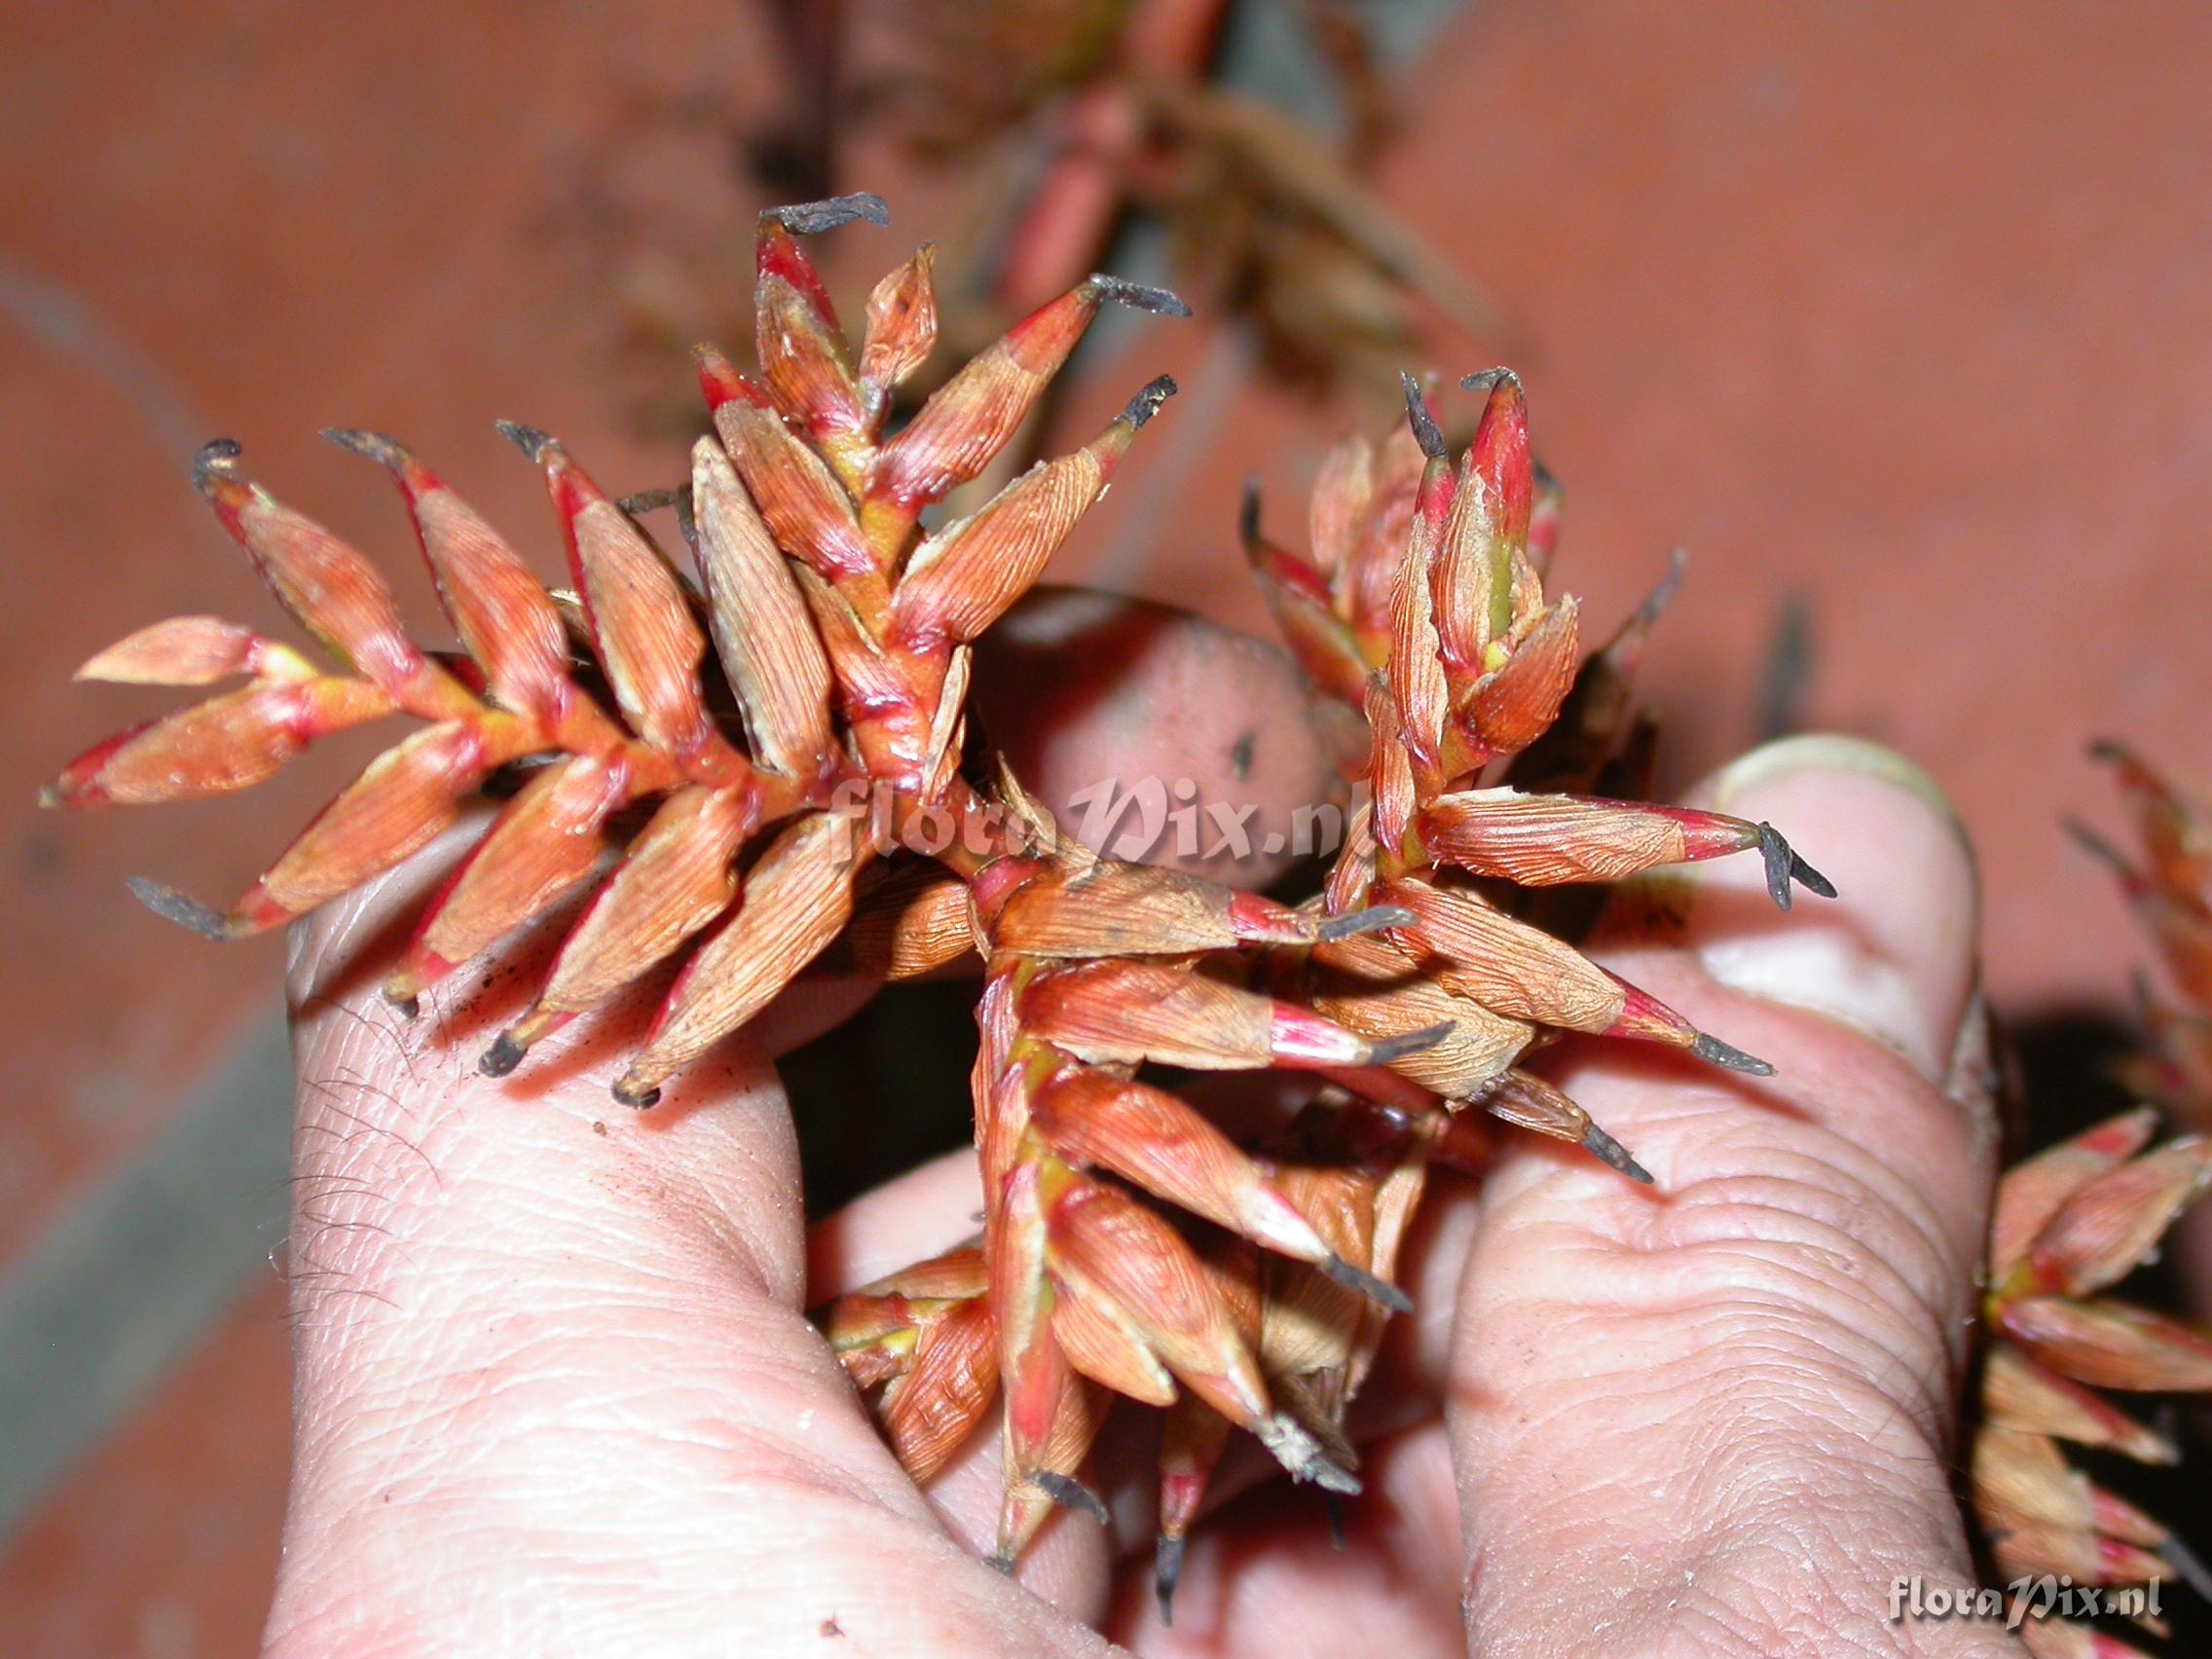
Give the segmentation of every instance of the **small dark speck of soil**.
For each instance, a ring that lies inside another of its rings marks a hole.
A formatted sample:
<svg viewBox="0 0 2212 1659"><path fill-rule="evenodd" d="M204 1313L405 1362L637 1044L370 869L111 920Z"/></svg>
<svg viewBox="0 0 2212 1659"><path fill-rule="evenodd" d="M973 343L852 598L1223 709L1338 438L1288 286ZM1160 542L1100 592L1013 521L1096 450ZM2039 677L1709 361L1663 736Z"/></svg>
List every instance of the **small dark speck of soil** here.
<svg viewBox="0 0 2212 1659"><path fill-rule="evenodd" d="M819 1634L826 1639L843 1638L845 1634L836 1618L833 1616L824 1620L819 1628Z"/></svg>
<svg viewBox="0 0 2212 1659"><path fill-rule="evenodd" d="M608 1134L608 1129L604 1121L594 1121L592 1124L593 1132L597 1135L604 1136Z"/></svg>

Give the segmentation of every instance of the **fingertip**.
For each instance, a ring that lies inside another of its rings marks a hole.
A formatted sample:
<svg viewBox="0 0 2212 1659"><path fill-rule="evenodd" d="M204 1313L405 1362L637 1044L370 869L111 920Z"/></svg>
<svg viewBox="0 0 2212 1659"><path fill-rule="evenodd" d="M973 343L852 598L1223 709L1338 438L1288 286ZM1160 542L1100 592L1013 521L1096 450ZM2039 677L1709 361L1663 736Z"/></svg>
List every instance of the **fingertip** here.
<svg viewBox="0 0 2212 1659"><path fill-rule="evenodd" d="M1694 869L1685 939L1713 978L1737 990L1828 1015L1868 1033L1905 1056L1926 1077L1940 1084L1948 1073L1976 980L1977 883L1972 846L1954 807L1923 770L1893 751L1857 738L1822 735L1788 739L1752 751L1692 793L1725 813L1777 826L1806 862L1825 873L1839 897L1809 900L1784 915L1772 903L1764 871L1750 858L1716 861Z"/></svg>
<svg viewBox="0 0 2212 1659"><path fill-rule="evenodd" d="M1335 741L1295 665L1276 647L1170 607L1073 589L1043 589L1030 596L980 643L973 698L992 741L1068 831L1120 857L1180 868L1242 887L1264 887L1299 854L1299 816L1336 798Z"/></svg>

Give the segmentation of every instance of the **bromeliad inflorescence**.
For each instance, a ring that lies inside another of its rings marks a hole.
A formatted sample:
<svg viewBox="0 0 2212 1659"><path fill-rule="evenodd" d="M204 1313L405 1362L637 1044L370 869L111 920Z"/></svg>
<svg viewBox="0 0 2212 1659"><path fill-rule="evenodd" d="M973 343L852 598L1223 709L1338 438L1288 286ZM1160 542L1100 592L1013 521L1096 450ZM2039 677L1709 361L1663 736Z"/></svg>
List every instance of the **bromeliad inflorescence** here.
<svg viewBox="0 0 2212 1659"><path fill-rule="evenodd" d="M1295 905L1086 851L965 733L971 644L1033 584L1174 387L1155 380L1088 445L1030 469L956 522L924 516L1001 456L1102 304L1182 314L1167 292L1095 276L1016 324L891 430L892 394L935 344L930 248L875 286L856 351L797 237L886 213L859 195L763 214L757 242L757 370L698 353L715 434L696 443L686 491L611 500L545 432L500 427L542 472L564 533L572 589L548 593L497 533L395 440L360 431L328 435L392 472L461 648L441 654L416 645L368 560L243 476L236 445L209 444L195 476L218 516L319 649L311 655L208 616L160 622L93 658L85 678L167 684L246 683L99 746L62 770L49 802L135 805L248 788L317 737L397 714L423 722L342 793L237 903L219 911L149 882L136 889L153 908L215 939L285 923L394 867L490 794L498 810L422 914L385 992L401 1009L502 937L596 883L530 1006L480 1057L502 1076L552 1031L673 962L674 983L612 1090L638 1108L832 946L842 967L901 978L976 952L984 964L973 1094L986 1202L977 1241L840 1300L822 1315L831 1344L916 1478L926 1479L1003 1398L1006 1493L997 1551L1010 1565L1055 1505L1097 1506L1080 1474L1112 1395L1165 1408L1159 1587L1171 1594L1181 1541L1231 1429L1254 1433L1292 1474L1341 1492L1357 1488L1343 1416L1402 1296L1388 1282L1429 1162L1479 1163L1493 1118L1575 1142L1639 1180L1631 1155L1522 1060L1559 1030L1652 1041L1754 1074L1768 1069L1587 960L1559 934L1558 888L1746 850L1763 858L1775 902L1828 889L1770 826L1580 792L1638 790L1649 752L1627 687L1666 586L1585 663L1574 603L1544 596L1559 498L1531 462L1521 385L1501 370L1461 383L1483 399L1473 444L1454 461L1423 388L1408 381L1408 426L1378 448L1356 439L1330 457L1314 498L1310 559L1266 540L1255 499L1244 540L1293 648L1318 688L1365 720L1364 806L1320 893ZM1309 1071L1319 1091L1288 1126L1248 1145L1222 1130L1158 1069ZM639 519L672 504L696 580L666 559ZM862 836L838 803L864 795L886 815L889 840Z"/></svg>
<svg viewBox="0 0 2212 1659"><path fill-rule="evenodd" d="M2176 1576L2212 1598L2212 1573L2168 1527L2076 1466L2074 1448L2157 1465L2179 1461L2180 1446L2111 1400L2108 1393L2212 1394L2212 1333L2107 1293L2155 1256L2166 1232L2212 1180L2212 818L2124 747L2101 742L2093 753L2116 766L2135 821L2138 861L2079 825L2076 836L2115 869L2133 911L2157 947L2179 1006L2139 988L2151 1046L2125 1063L2121 1081L2142 1098L2163 1104L2189 1131L2155 1146L2160 1111L2142 1104L2027 1158L2003 1173L1992 1221L1983 1312L1987 1335L1971 1462L1972 1510L2000 1581L2065 1575L2078 1585L2126 1591ZM2031 1651L2057 1659L2141 1659L2140 1650L2089 1626L2044 1618L2021 1627Z"/></svg>

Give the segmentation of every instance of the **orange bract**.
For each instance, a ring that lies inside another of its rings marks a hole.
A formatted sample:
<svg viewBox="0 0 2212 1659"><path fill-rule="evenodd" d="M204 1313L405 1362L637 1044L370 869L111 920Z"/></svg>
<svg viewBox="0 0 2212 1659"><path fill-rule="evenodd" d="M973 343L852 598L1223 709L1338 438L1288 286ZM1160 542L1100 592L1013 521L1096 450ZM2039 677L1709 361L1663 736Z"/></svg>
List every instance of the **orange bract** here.
<svg viewBox="0 0 2212 1659"><path fill-rule="evenodd" d="M487 1074L511 1072L538 1040L668 963L674 984L613 1090L634 1107L749 1020L816 957L892 977L975 950L984 965L974 1094L985 1196L980 1243L843 1299L824 1314L830 1342L917 1478L935 1471L1000 1398L1007 1491L998 1552L1009 1565L1057 1504L1097 1507L1079 1476L1112 1395L1172 1407L1162 1464L1161 1595L1230 1426L1252 1432L1296 1478L1356 1491L1343 1416L1402 1296L1389 1282L1430 1161L1479 1163L1489 1117L1576 1143L1635 1179L1650 1179L1585 1112L1518 1064L1555 1030L1657 1042L1746 1072L1769 1070L1581 957L1511 887L1604 881L1669 864L1756 850L1777 903L1826 886L1769 826L1587 793L1637 774L1646 746L1627 691L1657 597L1601 653L1579 664L1576 603L1545 597L1558 496L1533 468L1520 382L1499 370L1467 381L1483 399L1473 443L1455 464L1422 390L1409 382L1408 431L1334 454L1316 490L1310 560L1263 540L1255 501L1244 540L1314 687L1367 722L1366 809L1316 897L1296 906L1088 853L965 741L970 645L1033 584L1174 387L1155 380L1088 445L1031 468L964 519L939 526L924 515L1006 449L1101 305L1182 314L1165 292L1095 276L1014 326L890 431L891 393L935 343L928 249L877 285L856 352L797 238L886 213L861 195L761 216L756 374L700 350L712 424L674 501L695 581L544 432L501 425L542 473L565 541L573 595L549 596L501 537L393 439L332 432L396 479L463 654L425 651L367 559L242 476L235 445L210 444L197 468L201 490L327 661L200 616L144 629L88 664L87 677L197 685L241 675L248 684L97 748L65 768L47 798L82 805L175 798L252 785L317 735L393 713L424 723L368 766L237 904L219 912L147 882L140 897L202 933L232 939L287 921L392 867L489 792L504 803L423 914L386 991L402 1008L502 937L596 881L529 1009L481 1056ZM1144 1067L1300 1070L1320 1080L1310 1104L1268 1136L1235 1141ZM2132 1185L2029 1255L2069 1288L2099 1282L2139 1238ZM898 840L935 860L881 862L836 804L857 784ZM2201 1167L2176 1154L2138 1186Z"/></svg>

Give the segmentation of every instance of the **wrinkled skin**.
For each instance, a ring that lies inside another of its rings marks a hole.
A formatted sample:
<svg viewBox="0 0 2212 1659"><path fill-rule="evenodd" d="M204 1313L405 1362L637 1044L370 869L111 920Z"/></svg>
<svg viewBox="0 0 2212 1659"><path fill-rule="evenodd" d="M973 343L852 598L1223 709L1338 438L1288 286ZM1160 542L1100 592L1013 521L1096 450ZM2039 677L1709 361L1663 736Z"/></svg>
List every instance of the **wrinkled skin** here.
<svg viewBox="0 0 2212 1659"><path fill-rule="evenodd" d="M293 1492L268 1649L286 1658L452 1653L1021 1655L1103 1652L1108 1637L1147 1654L1959 1655L2019 1651L1985 1626L1886 1622L1893 1578L1972 1579L1950 1480L1952 1427L1994 1158L1972 999L1972 863L1947 811L1901 762L1862 745L1817 741L1763 752L1716 781L1705 803L1791 825L1845 897L1775 926L1748 860L1698 866L1617 901L1603 960L1778 1065L1766 1085L1691 1067L1635 1046L1564 1045L1548 1066L1658 1177L1654 1195L1554 1144L1514 1137L1482 1188L1439 1177L1404 1276L1417 1301L1360 1406L1367 1486L1333 1551L1318 1502L1250 1468L1194 1535L1171 1632L1150 1604L1150 1490L1110 1486L1115 1530L1060 1516L1009 1581L975 1557L996 1526L999 1471L986 1433L923 1494L903 1476L801 1309L971 1235L980 1197L971 1155L940 1159L805 1233L793 1133L772 1057L849 1013L865 989L803 984L640 1116L616 1116L605 1085L652 1006L653 988L561 1034L530 1073L498 1084L475 1075L473 1055L519 997L560 922L453 977L408 1026L376 994L407 914L458 848L450 838L388 879L312 917L291 939L301 1088L290 1265L298 1370ZM1280 661L1185 623L1165 655L1130 654L1110 698L1143 700L1200 666L1282 764L1239 782L1225 752L1201 784L1276 810L1323 793L1329 746L1308 726ZM1059 781L1205 767L1208 743L1038 699L1048 729L1013 729L1021 709L990 711L1008 745Z"/></svg>

